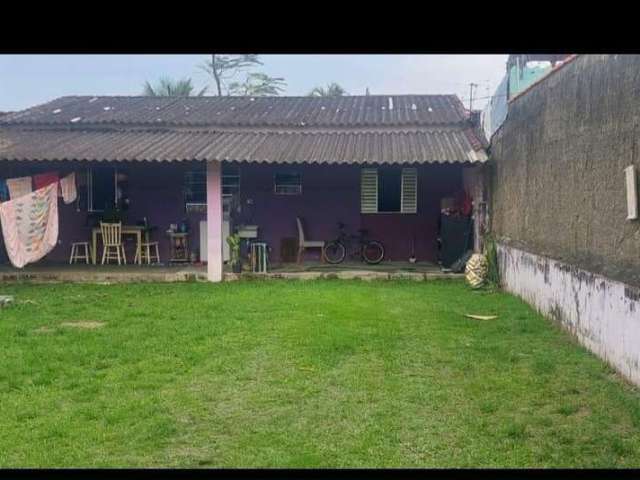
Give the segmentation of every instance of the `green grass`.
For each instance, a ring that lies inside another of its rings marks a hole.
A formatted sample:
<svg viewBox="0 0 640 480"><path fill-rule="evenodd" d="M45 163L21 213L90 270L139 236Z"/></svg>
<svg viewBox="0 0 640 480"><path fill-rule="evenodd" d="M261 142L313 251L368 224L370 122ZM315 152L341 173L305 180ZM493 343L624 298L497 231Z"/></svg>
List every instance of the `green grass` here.
<svg viewBox="0 0 640 480"><path fill-rule="evenodd" d="M258 281L220 284L58 285L4 285L0 293L15 295L15 305L0 311L0 467L488 467L640 467L640 395L601 362L519 300L503 293L474 292L458 281L424 282L325 281ZM62 322L106 322L101 329L63 327ZM463 313L498 314L498 320L481 321L464 318Z"/></svg>

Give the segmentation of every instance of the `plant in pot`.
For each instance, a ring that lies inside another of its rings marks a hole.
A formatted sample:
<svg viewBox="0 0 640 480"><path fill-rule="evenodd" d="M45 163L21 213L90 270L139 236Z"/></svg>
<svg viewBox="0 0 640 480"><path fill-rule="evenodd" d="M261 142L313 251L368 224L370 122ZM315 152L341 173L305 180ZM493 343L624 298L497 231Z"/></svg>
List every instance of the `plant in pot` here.
<svg viewBox="0 0 640 480"><path fill-rule="evenodd" d="M229 246L230 250L230 261L233 273L241 273L242 265L241 266L240 246L241 240L240 236L236 233L227 237L227 242Z"/></svg>
<svg viewBox="0 0 640 480"><path fill-rule="evenodd" d="M100 218L101 221L107 223L115 223L123 221L123 215L121 210L115 207L108 207L103 213Z"/></svg>

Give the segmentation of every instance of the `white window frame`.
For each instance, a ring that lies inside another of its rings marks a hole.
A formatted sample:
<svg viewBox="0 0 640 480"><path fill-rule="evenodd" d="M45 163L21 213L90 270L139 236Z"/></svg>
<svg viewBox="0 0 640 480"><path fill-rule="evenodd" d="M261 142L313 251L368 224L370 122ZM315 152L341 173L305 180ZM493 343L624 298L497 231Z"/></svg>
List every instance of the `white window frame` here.
<svg viewBox="0 0 640 480"><path fill-rule="evenodd" d="M303 189L303 182L302 173L295 171L284 171L275 173L273 177L274 194L279 195L302 195ZM296 185L278 185L277 180L278 175L297 175L299 178L299 183ZM291 191L286 189L291 188Z"/></svg>
<svg viewBox="0 0 640 480"><path fill-rule="evenodd" d="M221 175L221 179L222 195L223 198L232 196L235 194L239 194L241 190L241 174L239 166L237 169L238 172L237 175ZM193 212L206 211L207 201L203 202L185 202L185 208L187 212ZM230 178L238 178L237 187L237 192L231 193L224 193L225 184L224 186L225 179ZM206 182L206 169L205 171L205 184Z"/></svg>
<svg viewBox="0 0 640 480"><path fill-rule="evenodd" d="M401 186L401 203L399 211L378 211L379 190L378 186L379 182L379 175L378 168L366 167L361 169L361 181L360 186L361 202L360 213L364 214L405 215L418 213L418 175L417 168L413 167L402 167L400 176ZM408 193L410 186L414 191L413 198L407 198ZM414 183L411 186L410 182Z"/></svg>
<svg viewBox="0 0 640 480"><path fill-rule="evenodd" d="M221 174L221 181L222 197L230 197L234 195L239 194L241 190L241 174L239 166L237 169L237 174L233 175L227 175ZM224 193L225 187L225 179L229 179L231 178L237 178L237 191L230 193Z"/></svg>

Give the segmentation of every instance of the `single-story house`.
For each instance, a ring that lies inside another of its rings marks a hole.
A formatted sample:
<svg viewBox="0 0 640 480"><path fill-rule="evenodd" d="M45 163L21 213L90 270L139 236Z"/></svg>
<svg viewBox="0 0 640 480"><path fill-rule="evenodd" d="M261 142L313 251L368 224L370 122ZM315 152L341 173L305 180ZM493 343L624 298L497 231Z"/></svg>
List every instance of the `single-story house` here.
<svg viewBox="0 0 640 480"><path fill-rule="evenodd" d="M269 244L273 256L277 257L284 239L297 237L296 216L304 219L307 238L328 240L337 236L337 222L343 222L351 233L363 228L385 245L386 259L405 260L412 254L420 260L435 262L441 201L467 190L477 206L483 201L482 166L487 159L483 137L472 117L456 95L370 95L338 97L199 97L71 96L0 117L0 178L18 177L50 171L77 173L79 194L76 203L60 206L59 244L44 260L67 261L71 242L85 240L103 212L118 204L131 224L144 220L158 227L156 234L163 259L169 255L169 243L163 234L171 224L189 223L191 231L191 247L208 265L208 277L216 282L222 278L224 236L228 233L229 223L258 225L260 238Z"/></svg>

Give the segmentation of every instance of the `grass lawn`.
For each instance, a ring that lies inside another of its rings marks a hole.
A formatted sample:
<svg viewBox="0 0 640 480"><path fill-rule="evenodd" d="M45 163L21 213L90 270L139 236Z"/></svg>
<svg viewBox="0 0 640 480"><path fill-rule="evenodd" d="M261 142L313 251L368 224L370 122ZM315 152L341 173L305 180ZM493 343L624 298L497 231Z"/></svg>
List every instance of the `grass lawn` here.
<svg viewBox="0 0 640 480"><path fill-rule="evenodd" d="M594 357L519 300L503 293L474 293L461 282L259 281L220 284L56 285L3 285L0 294L15 294L15 305L0 311L0 467L162 467L640 467L640 394ZM499 319L481 321L464 318L463 313L498 314Z"/></svg>

